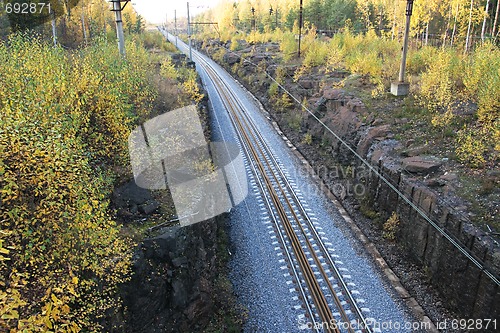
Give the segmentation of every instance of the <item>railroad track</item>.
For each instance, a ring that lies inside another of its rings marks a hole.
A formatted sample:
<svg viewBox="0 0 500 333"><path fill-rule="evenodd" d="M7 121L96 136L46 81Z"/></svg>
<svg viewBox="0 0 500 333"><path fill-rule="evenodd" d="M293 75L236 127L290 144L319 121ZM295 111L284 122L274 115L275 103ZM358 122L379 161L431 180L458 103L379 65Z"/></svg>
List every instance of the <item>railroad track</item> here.
<svg viewBox="0 0 500 333"><path fill-rule="evenodd" d="M246 113L244 106L229 86L219 75L209 62L193 52L196 61L206 72L212 81L226 108L251 167L274 225L274 229L280 242L301 299L312 330L318 332L369 332L373 331L363 314L354 297L337 264L341 263L315 226L294 187L287 178L286 174L253 121Z"/></svg>

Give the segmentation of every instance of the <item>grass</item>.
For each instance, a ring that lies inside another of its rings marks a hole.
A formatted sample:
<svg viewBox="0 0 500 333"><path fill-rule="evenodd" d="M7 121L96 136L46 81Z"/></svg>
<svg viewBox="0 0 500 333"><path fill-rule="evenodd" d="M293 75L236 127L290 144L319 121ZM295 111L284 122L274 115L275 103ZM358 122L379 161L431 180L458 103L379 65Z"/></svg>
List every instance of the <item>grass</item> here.
<svg viewBox="0 0 500 333"><path fill-rule="evenodd" d="M500 202L500 177L496 176L487 176L479 175L473 172L467 172L466 170L462 170L459 174L461 186L457 194L462 198L470 202L470 212L473 213L467 217L474 223L484 227L488 226L494 230L499 231L500 229L500 220L494 207L488 204L492 202L496 203Z"/></svg>
<svg viewBox="0 0 500 333"><path fill-rule="evenodd" d="M158 31L146 31L143 33L136 36L143 44L146 49L151 50L155 49L158 50L170 52L178 52L174 45L166 41L163 35Z"/></svg>
<svg viewBox="0 0 500 333"><path fill-rule="evenodd" d="M360 206L359 210L363 216L364 216L369 219L370 219L377 224L381 224L382 222L381 218L380 213L374 210L373 209L373 202L367 197L362 197L364 198L360 198Z"/></svg>

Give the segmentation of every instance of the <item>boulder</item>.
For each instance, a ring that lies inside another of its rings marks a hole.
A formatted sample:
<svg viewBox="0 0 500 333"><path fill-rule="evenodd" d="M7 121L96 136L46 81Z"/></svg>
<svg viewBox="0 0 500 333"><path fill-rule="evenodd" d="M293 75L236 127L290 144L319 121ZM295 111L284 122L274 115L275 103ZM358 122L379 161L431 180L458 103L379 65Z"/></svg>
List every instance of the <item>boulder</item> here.
<svg viewBox="0 0 500 333"><path fill-rule="evenodd" d="M114 190L112 198L113 205L117 208L120 216L125 217L129 217L139 213L148 215L157 210L160 206L158 202L153 198L150 191L136 185L136 184L133 178L132 180Z"/></svg>
<svg viewBox="0 0 500 333"><path fill-rule="evenodd" d="M223 61L227 63L227 64L232 66L233 65L240 62L240 57L237 55L233 53L229 52L229 53L224 54L223 59Z"/></svg>
<svg viewBox="0 0 500 333"><path fill-rule="evenodd" d="M301 87L305 89L310 89L314 88L315 84L315 81L310 79L302 79L298 82Z"/></svg>
<svg viewBox="0 0 500 333"><path fill-rule="evenodd" d="M402 163L403 169L409 172L414 173L429 173L435 171L442 165L442 161L440 159L433 156L415 156L411 157L403 158Z"/></svg>
<svg viewBox="0 0 500 333"><path fill-rule="evenodd" d="M327 89L325 89L323 93L323 97L327 100L341 100L345 98L345 91L341 89L329 88Z"/></svg>
<svg viewBox="0 0 500 333"><path fill-rule="evenodd" d="M412 157L424 154L428 152L429 150L429 146L426 144L421 146L405 149L401 154L402 156L411 157Z"/></svg>
<svg viewBox="0 0 500 333"><path fill-rule="evenodd" d="M211 297L216 289L216 278L220 272L216 268L217 244L217 231L222 224L213 219L185 227L174 226L165 230L163 234L153 238L143 240L136 249L133 258L133 273L129 281L122 286L123 303L128 308L126 321L130 332L172 333L177 332L200 332L204 331L209 321L219 309L214 305L215 298Z"/></svg>
<svg viewBox="0 0 500 333"><path fill-rule="evenodd" d="M146 189L140 187L136 185L135 181L133 179L125 184L115 189L113 193L113 199L114 203L118 206L127 206L133 204L137 205L141 205L153 199L152 198L150 191Z"/></svg>
<svg viewBox="0 0 500 333"><path fill-rule="evenodd" d="M446 172L445 174L439 177L442 180L446 182L449 182L454 181L458 179L458 175L456 173L450 172Z"/></svg>
<svg viewBox="0 0 500 333"><path fill-rule="evenodd" d="M382 126L373 127L369 129L366 136L360 140L357 149L357 153L362 156L366 156L371 146L375 140L382 139L386 137L390 132L390 125L380 125Z"/></svg>
<svg viewBox="0 0 500 333"><path fill-rule="evenodd" d="M160 207L159 203L155 201L150 202L150 203L139 206L139 211L144 214L149 215L155 211Z"/></svg>
<svg viewBox="0 0 500 333"><path fill-rule="evenodd" d="M353 98L347 102L347 106L351 111L355 112L359 112L365 109L365 107L364 103L360 100L356 98Z"/></svg>

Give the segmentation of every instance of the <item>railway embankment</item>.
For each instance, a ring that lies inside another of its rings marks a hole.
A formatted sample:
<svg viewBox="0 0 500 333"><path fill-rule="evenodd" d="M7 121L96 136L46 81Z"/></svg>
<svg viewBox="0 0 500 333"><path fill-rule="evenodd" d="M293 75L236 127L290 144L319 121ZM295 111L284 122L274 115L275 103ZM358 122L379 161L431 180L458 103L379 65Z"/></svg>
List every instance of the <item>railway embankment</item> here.
<svg viewBox="0 0 500 333"><path fill-rule="evenodd" d="M454 312L451 316L463 318L497 318L500 313L500 286L480 268L498 278L500 271L500 249L497 236L486 227L481 228L471 221L475 216L470 204L457 194L464 189L453 163L428 142L420 142L419 138L404 139L397 133L416 124L404 116L392 117L390 113L406 107L403 99L391 98L386 117L378 116L374 106L367 104L352 91L364 89L363 78L343 71L302 73L296 76L299 65L282 66L274 59L279 50L277 44L249 45L236 52L229 51L230 45L211 41L195 45L217 60L247 88L256 95L287 138L292 142L311 164L315 173L341 201L363 232L376 246L404 285L436 322L443 318L439 313ZM311 113L301 110L285 93L284 88L306 104ZM280 78L280 88L265 73ZM493 184L498 181L494 172L489 172L488 177Z"/></svg>

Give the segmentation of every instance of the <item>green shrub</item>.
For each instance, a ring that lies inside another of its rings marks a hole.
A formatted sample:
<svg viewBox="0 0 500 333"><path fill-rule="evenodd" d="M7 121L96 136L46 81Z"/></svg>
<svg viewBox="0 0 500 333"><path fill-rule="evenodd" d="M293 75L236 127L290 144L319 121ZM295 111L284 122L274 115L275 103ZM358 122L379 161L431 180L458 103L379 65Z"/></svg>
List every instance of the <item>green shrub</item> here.
<svg viewBox="0 0 500 333"><path fill-rule="evenodd" d="M311 145L313 140L312 141L312 137L311 133L307 132L304 136L303 140L302 141L304 144Z"/></svg>
<svg viewBox="0 0 500 333"><path fill-rule="evenodd" d="M298 112L294 111L290 111L287 115L287 120L288 126L292 129L296 131L299 131L301 127L302 119L302 114Z"/></svg>
<svg viewBox="0 0 500 333"><path fill-rule="evenodd" d="M109 214L108 199L113 188L114 170L127 165L127 140L130 129L139 115L149 110L154 93L148 80L152 65L140 43L127 41L127 60L120 58L115 44L99 40L77 53L71 53L44 43L35 38L19 34L0 44L0 214L2 223L0 234L0 312L2 316L0 330L43 331L102 331L105 317L120 311L121 303L117 290L119 285L129 279L132 243L120 235L120 228Z"/></svg>
<svg viewBox="0 0 500 333"><path fill-rule="evenodd" d="M268 94L271 99L272 97L272 99L277 97L279 91L279 87L277 83L273 82L272 82L268 90Z"/></svg>
<svg viewBox="0 0 500 333"><path fill-rule="evenodd" d="M487 149L486 138L485 133L479 133L478 129L473 129L465 127L458 132L457 142L458 146L456 152L458 160L472 167L480 167L484 165L486 161L485 156Z"/></svg>
<svg viewBox="0 0 500 333"><path fill-rule="evenodd" d="M478 103L478 117L480 121L487 122L491 122L500 118L500 50L489 42L487 42L475 50L466 66L464 78L465 94L468 98Z"/></svg>
<svg viewBox="0 0 500 333"><path fill-rule="evenodd" d="M383 237L388 240L394 241L396 238L397 233L399 229L400 223L399 218L396 212L393 212L389 218L383 225Z"/></svg>
<svg viewBox="0 0 500 333"><path fill-rule="evenodd" d="M407 63L407 69L408 73L417 75L422 73L426 71L432 62L438 51L435 47L429 46L425 46L417 50L411 50L408 52Z"/></svg>

